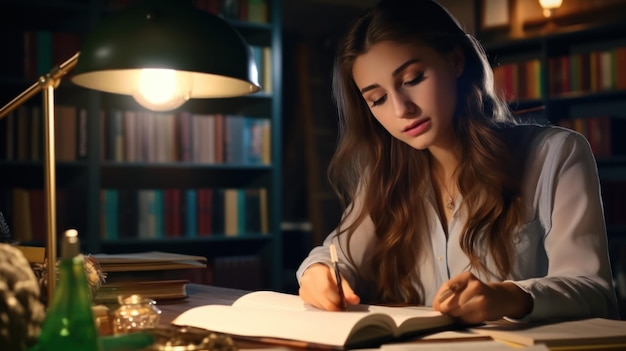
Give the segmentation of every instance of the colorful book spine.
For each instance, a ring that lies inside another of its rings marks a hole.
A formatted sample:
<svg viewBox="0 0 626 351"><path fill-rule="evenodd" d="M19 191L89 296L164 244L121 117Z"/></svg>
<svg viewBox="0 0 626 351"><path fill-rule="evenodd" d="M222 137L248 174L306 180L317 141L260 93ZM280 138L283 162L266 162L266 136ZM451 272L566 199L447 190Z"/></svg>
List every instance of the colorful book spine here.
<svg viewBox="0 0 626 351"><path fill-rule="evenodd" d="M185 200L184 211L185 224L185 228L184 232L186 237L196 237L198 234L198 227L197 218L198 214L197 197L197 189L184 189Z"/></svg>
<svg viewBox="0 0 626 351"><path fill-rule="evenodd" d="M167 188L163 189L101 189L101 237L107 241L122 238L154 239L184 237L233 236L268 233L267 202L267 190L263 188L190 188L186 189Z"/></svg>
<svg viewBox="0 0 626 351"><path fill-rule="evenodd" d="M103 233L101 237L106 240L114 240L118 239L118 228L119 222L118 215L119 211L118 206L119 202L118 193L118 189L102 189L102 199L103 203L102 207L104 210L104 218L101 219L103 228L104 228Z"/></svg>

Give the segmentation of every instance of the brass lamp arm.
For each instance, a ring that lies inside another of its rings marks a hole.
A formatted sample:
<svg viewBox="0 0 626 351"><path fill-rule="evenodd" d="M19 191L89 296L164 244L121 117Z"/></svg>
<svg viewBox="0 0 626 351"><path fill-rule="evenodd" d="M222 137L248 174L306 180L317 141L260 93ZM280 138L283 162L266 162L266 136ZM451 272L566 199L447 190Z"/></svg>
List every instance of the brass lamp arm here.
<svg viewBox="0 0 626 351"><path fill-rule="evenodd" d="M56 263L57 247L56 243L57 239L56 234L56 169L55 148L54 117L54 89L59 85L61 78L65 75L77 64L79 53L75 53L70 59L55 67L48 73L40 77L39 80L3 107L0 110L0 120L39 92L43 90L45 155L44 156L44 188L46 208L46 217L47 229L46 244L48 297L48 301L52 301L56 280Z"/></svg>
<svg viewBox="0 0 626 351"><path fill-rule="evenodd" d="M38 81L34 83L28 88L0 109L0 119L3 118L25 102L48 86L55 88L59 85L61 78L74 68L78 60L79 54L78 52L71 57L71 58L59 65L51 69L51 71L46 74L39 77Z"/></svg>

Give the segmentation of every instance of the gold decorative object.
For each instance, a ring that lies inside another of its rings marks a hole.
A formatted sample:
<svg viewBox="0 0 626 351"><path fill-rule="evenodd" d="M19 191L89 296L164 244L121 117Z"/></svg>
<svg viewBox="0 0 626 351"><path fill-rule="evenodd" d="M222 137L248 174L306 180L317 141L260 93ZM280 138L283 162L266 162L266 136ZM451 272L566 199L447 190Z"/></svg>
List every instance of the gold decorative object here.
<svg viewBox="0 0 626 351"><path fill-rule="evenodd" d="M90 255L86 255L84 262L85 270L91 294L92 299L94 298L99 288L105 283L106 277L106 273L102 272L100 265L95 258ZM32 265L32 269L39 284L41 291L41 301L46 305L49 299L48 292L48 260L41 264L36 263ZM57 265L57 275L58 273L58 263Z"/></svg>
<svg viewBox="0 0 626 351"><path fill-rule="evenodd" d="M160 319L161 310L156 306L156 302L152 299L144 297L140 295L132 295L128 296L119 296L120 307L115 310L112 317L113 321L113 334L124 334L145 329L153 329L157 327Z"/></svg>
<svg viewBox="0 0 626 351"><path fill-rule="evenodd" d="M188 327L181 327L172 326L157 328L150 330L154 337L155 341L154 345L145 351L237 351L238 347L231 337L225 334L210 332L200 329Z"/></svg>

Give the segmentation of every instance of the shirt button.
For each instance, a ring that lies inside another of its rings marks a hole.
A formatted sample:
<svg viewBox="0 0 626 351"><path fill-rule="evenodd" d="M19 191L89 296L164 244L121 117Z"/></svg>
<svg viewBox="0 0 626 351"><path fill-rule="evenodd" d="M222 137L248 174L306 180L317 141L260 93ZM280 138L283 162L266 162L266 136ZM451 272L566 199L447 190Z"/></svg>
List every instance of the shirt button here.
<svg viewBox="0 0 626 351"><path fill-rule="evenodd" d="M442 259L442 256L438 256L437 258L439 262L440 261L441 263Z"/></svg>

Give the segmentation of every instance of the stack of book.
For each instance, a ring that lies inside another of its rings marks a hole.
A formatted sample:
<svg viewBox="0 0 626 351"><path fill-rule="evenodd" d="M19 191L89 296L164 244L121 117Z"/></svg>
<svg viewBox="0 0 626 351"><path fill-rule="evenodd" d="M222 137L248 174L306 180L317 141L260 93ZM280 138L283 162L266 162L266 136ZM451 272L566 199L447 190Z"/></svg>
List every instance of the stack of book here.
<svg viewBox="0 0 626 351"><path fill-rule="evenodd" d="M96 254L92 255L100 265L103 272L107 273L107 281L98 291L93 302L105 304L118 301L118 296L137 294L157 301L164 300L183 299L187 297L186 285L190 282L185 279L169 279L170 275L165 273L174 270L206 268L207 261L205 257L153 251L149 252L122 254Z"/></svg>

